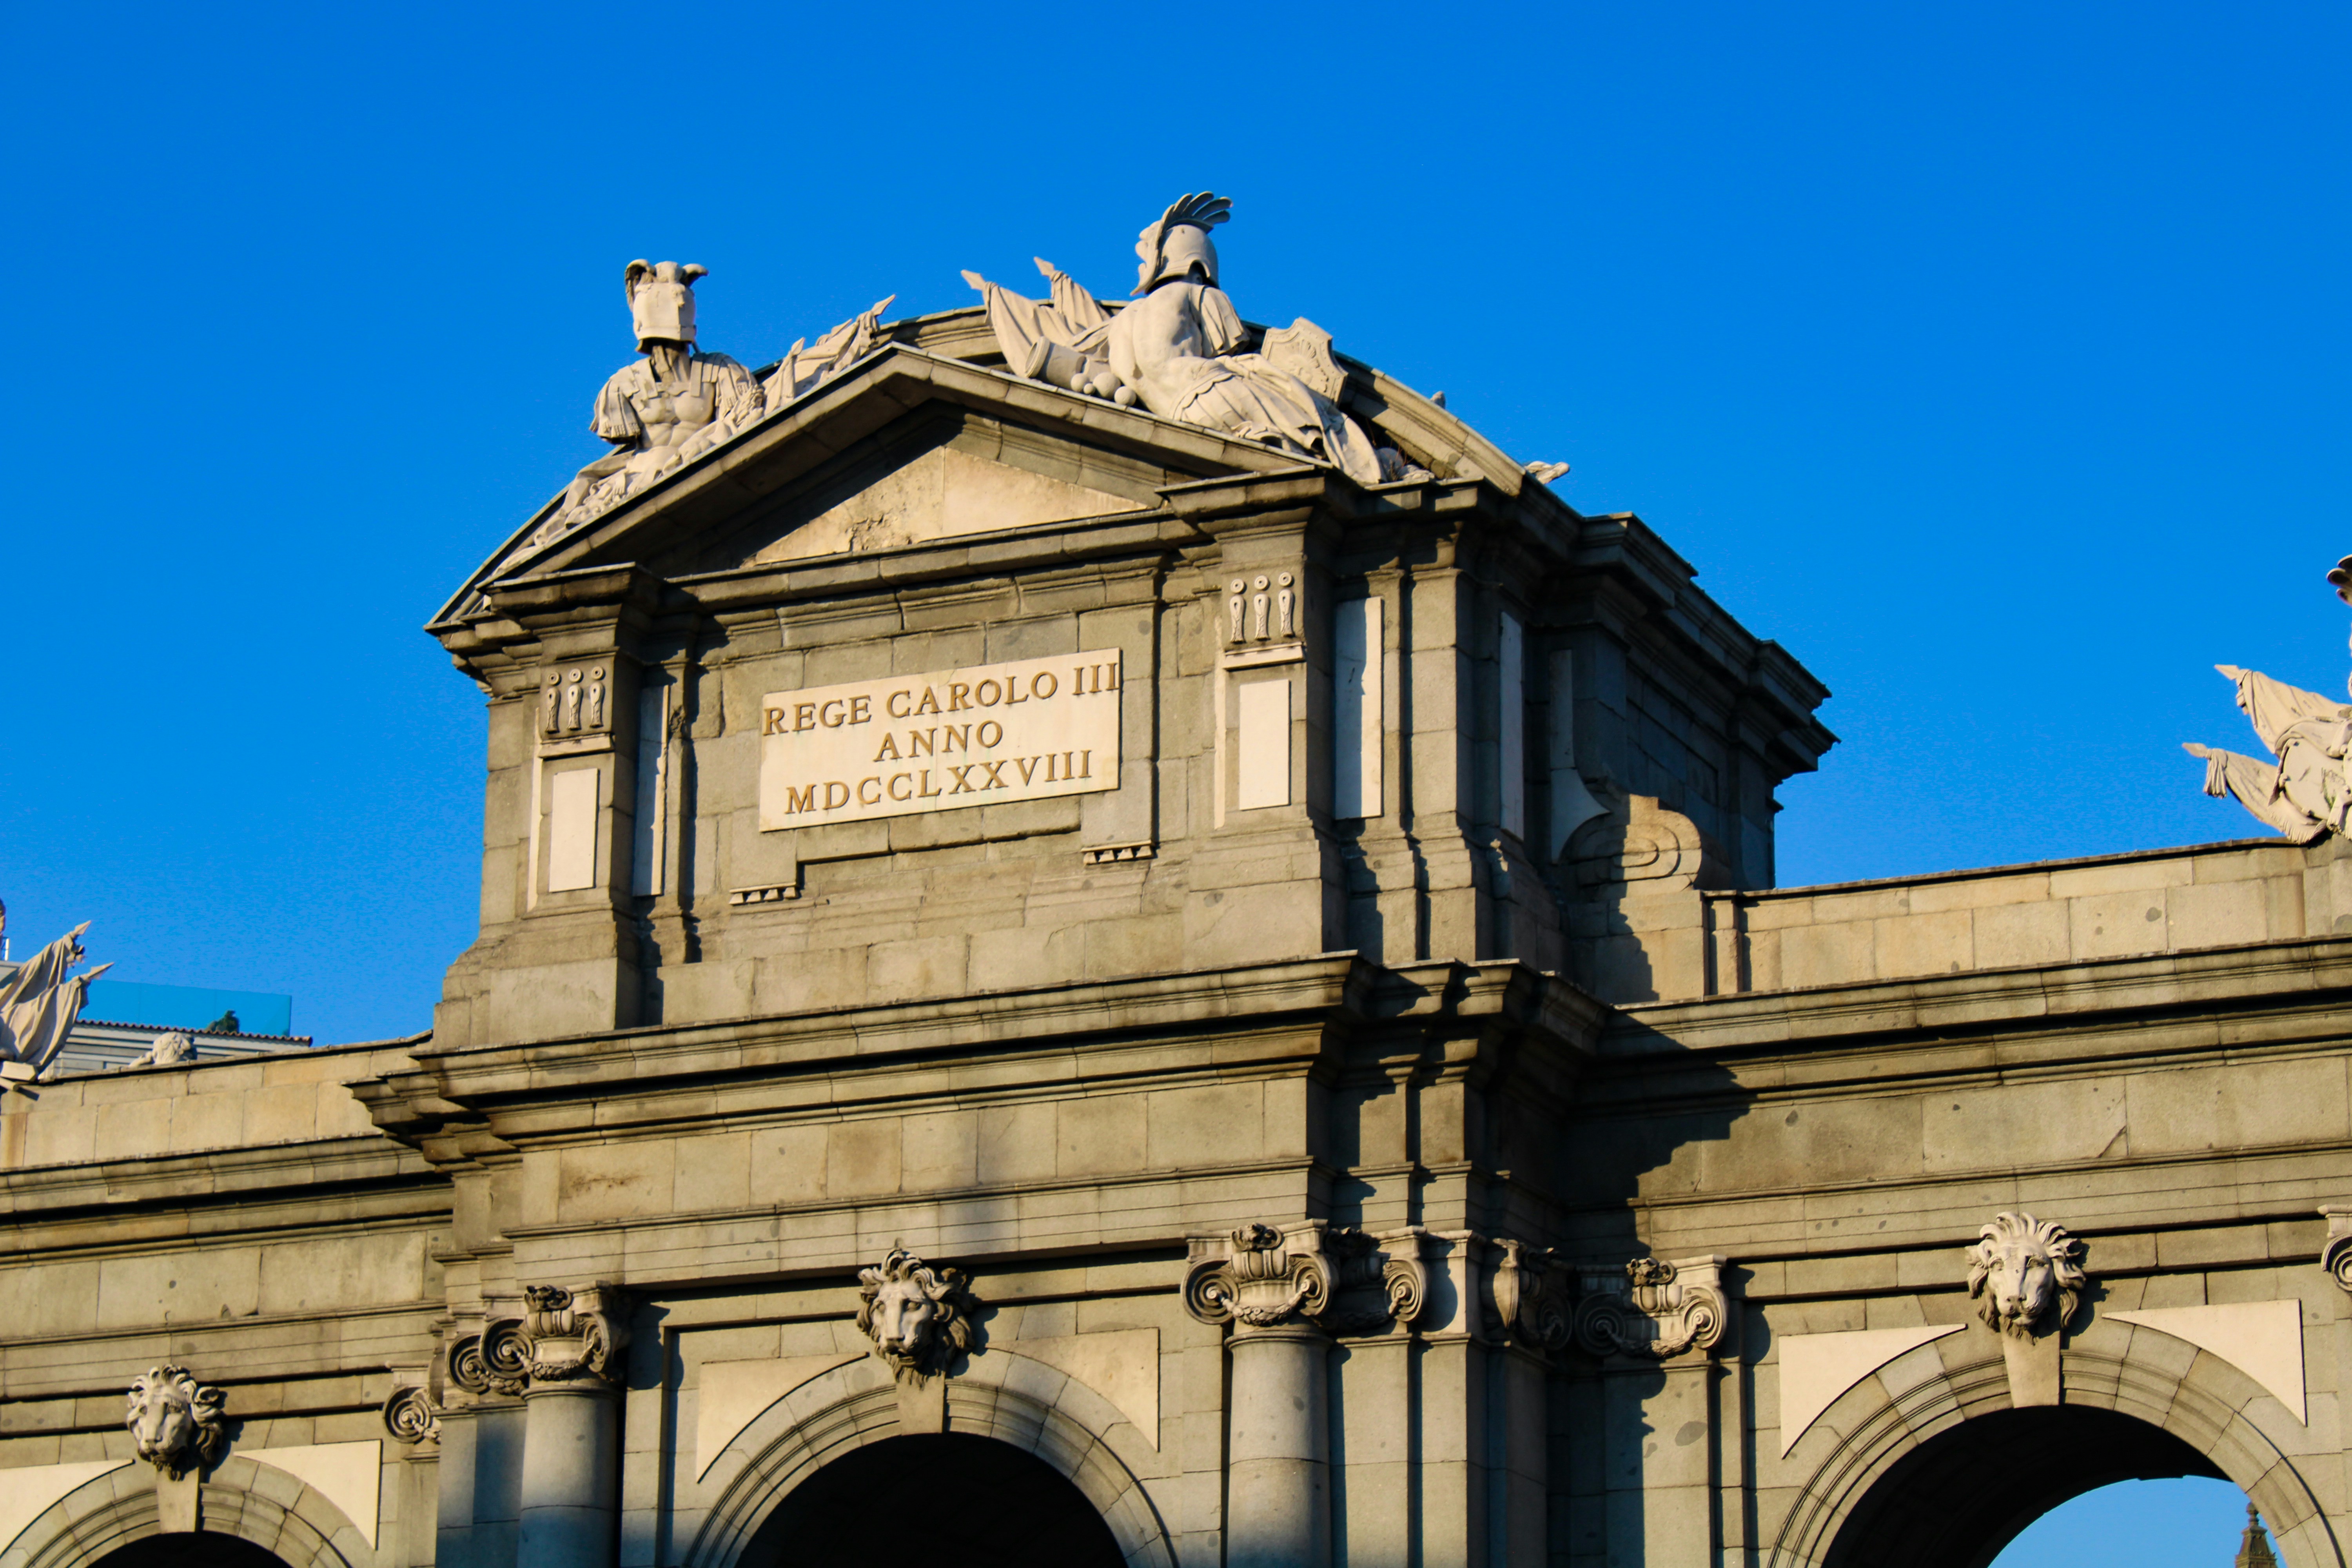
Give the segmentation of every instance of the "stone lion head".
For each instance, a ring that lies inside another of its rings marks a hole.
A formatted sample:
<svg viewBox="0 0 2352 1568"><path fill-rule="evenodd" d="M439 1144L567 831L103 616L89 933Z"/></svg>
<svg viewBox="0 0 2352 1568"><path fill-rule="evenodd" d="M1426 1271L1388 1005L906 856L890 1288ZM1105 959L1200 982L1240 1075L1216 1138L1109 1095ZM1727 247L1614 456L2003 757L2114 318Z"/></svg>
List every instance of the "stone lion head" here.
<svg viewBox="0 0 2352 1568"><path fill-rule="evenodd" d="M219 1388L199 1384L191 1373L174 1364L152 1368L136 1379L129 1391L126 1426L133 1436L139 1456L175 1480L189 1470L208 1468L218 1460L227 1440L224 1416L225 1393Z"/></svg>
<svg viewBox="0 0 2352 1568"><path fill-rule="evenodd" d="M1983 1228L1969 1254L1969 1293L1978 1303L1978 1313L1989 1326L2013 1337L2030 1340L2042 1330L2062 1328L2073 1316L2087 1278L2081 1265L2084 1245L2054 1222L2038 1222L2029 1214L2002 1213Z"/></svg>
<svg viewBox="0 0 2352 1568"><path fill-rule="evenodd" d="M977 1306L961 1271L948 1268L935 1268L904 1249L892 1249L880 1266L860 1270L860 1304L856 1320L897 1374L943 1373L954 1356L970 1349L973 1340L972 1312Z"/></svg>

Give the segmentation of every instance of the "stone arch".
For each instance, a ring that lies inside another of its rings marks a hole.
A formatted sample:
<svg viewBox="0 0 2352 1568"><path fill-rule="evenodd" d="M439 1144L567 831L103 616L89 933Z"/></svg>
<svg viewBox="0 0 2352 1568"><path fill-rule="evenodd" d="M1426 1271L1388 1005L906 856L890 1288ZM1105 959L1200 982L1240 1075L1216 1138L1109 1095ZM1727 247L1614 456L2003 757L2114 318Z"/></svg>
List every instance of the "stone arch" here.
<svg viewBox="0 0 2352 1568"><path fill-rule="evenodd" d="M204 1531L236 1537L275 1553L291 1568L358 1568L375 1560L358 1527L322 1494L286 1472L233 1454L206 1475L199 1486ZM156 1471L136 1462L83 1484L33 1520L0 1560L0 1568L79 1568L125 1544L162 1534L154 1489Z"/></svg>
<svg viewBox="0 0 2352 1568"><path fill-rule="evenodd" d="M2244 1489L2269 1522L2284 1568L2344 1568L2344 1559L2314 1496L2291 1458L2263 1426L2294 1422L2273 1395L2230 1363L2153 1329L2104 1320L2067 1344L2061 1355L2062 1405L2039 1410L2015 1410L1999 1340L1976 1329L1908 1351L1841 1394L1790 1451L1784 1463L1801 1479L1765 1559L1769 1568L1830 1568L1855 1550L1843 1532L1866 1519L1872 1494L1901 1472L1971 1439L1989 1446L2020 1416L2066 1422L2074 1412L2076 1431L2125 1436L2158 1467L2172 1453L2199 1467L2171 1468L2168 1473L2209 1473ZM2042 1501L2037 1513L2095 1486L2132 1474L2127 1461L2120 1470Z"/></svg>
<svg viewBox="0 0 2352 1568"><path fill-rule="evenodd" d="M1100 1394L1069 1375L1008 1351L992 1349L971 1359L967 1372L950 1380L946 1398L949 1431L1003 1441L1041 1460L1075 1487L1108 1527L1126 1563L1139 1568L1174 1568L1173 1548L1142 1480L1115 1449L1139 1440L1120 1412ZM738 1568L761 1526L787 1496L832 1459L900 1435L898 1394L887 1371L871 1358L861 1358L794 1390L744 1429L713 1467L709 1478L716 1492L682 1559L685 1568Z"/></svg>

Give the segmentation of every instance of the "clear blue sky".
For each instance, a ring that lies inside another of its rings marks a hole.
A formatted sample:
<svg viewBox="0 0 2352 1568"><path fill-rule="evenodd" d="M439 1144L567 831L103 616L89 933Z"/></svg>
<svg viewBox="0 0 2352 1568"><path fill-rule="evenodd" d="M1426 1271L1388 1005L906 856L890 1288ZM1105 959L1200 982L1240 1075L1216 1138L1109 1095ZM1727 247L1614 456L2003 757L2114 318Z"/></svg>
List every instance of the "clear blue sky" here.
<svg viewBox="0 0 2352 1568"><path fill-rule="evenodd" d="M618 273L631 257L701 261L704 342L756 363L894 290L905 313L970 303L961 267L1018 282L1040 253L1114 294L1130 281L1132 234L1179 192L1212 187L1237 202L1221 241L1230 290L1256 319L1315 318L1349 352L1433 391L1518 456L1572 461L1562 492L1586 510L1638 510L1752 629L1782 641L1830 685L1840 748L1784 792L1784 883L1884 875L2245 836L2253 823L2201 795L2180 739L2247 743L2217 659L2338 690L2348 621L2319 575L2352 542L2345 504L2347 16L2343 7L1799 5L1253 8L13 6L5 12L18 438L5 501L4 657L13 738L0 752L0 885L20 947L83 919L121 979L293 993L296 1027L342 1039L415 1029L473 924L482 721L477 692L416 628L472 565L590 456L589 400L631 350Z"/></svg>

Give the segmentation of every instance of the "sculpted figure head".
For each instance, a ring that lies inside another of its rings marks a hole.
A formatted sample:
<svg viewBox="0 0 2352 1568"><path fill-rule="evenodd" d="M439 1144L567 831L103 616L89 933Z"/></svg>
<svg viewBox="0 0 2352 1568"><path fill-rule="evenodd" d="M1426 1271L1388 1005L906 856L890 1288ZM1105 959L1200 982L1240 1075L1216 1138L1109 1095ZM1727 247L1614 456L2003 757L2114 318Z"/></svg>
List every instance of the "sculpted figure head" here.
<svg viewBox="0 0 2352 1568"><path fill-rule="evenodd" d="M625 285L640 352L649 352L652 342L692 345L696 338L694 281L708 273L701 265L665 261L652 264L641 259L630 262L625 271Z"/></svg>
<svg viewBox="0 0 2352 1568"><path fill-rule="evenodd" d="M1969 1252L1969 1292L1978 1301L1978 1313L1989 1326L2017 1338L2030 1339L2042 1330L2061 1328L2071 1318L2087 1278L2081 1265L2084 1245L2054 1222L2038 1222L2029 1214L2002 1213L1981 1229L1979 1240Z"/></svg>
<svg viewBox="0 0 2352 1568"><path fill-rule="evenodd" d="M224 1420L225 1392L217 1388L199 1384L188 1370L173 1364L150 1369L135 1380L129 1392L126 1425L135 1439L139 1455L175 1480L189 1470L205 1468L217 1461L227 1439Z"/></svg>
<svg viewBox="0 0 2352 1568"><path fill-rule="evenodd" d="M1229 219L1231 200L1206 192L1181 197L1153 224L1141 230L1136 248L1139 260L1139 283L1133 293L1139 297L1163 282L1183 279L1198 272L1200 281L1213 287L1218 283L1218 258L1208 229Z"/></svg>
<svg viewBox="0 0 2352 1568"><path fill-rule="evenodd" d="M857 1322L896 1373L919 1374L944 1372L955 1355L970 1349L973 1336L972 1312L977 1306L961 1270L933 1268L904 1249L893 1249L879 1267L861 1269Z"/></svg>

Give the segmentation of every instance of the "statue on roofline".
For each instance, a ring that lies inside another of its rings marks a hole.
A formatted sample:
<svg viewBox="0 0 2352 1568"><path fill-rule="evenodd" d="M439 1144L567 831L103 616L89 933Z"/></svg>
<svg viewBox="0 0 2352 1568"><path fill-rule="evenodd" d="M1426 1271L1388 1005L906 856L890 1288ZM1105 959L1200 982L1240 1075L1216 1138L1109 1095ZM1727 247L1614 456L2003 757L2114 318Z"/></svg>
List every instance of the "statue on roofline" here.
<svg viewBox="0 0 2352 1568"><path fill-rule="evenodd" d="M1139 401L1152 413L1331 463L1363 485L1430 476L1391 448L1378 447L1338 405L1345 379L1329 350L1330 335L1303 318L1255 345L1229 296L1219 286L1218 256L1208 231L1229 219L1231 201L1206 192L1181 197L1140 233L1136 248L1140 263L1135 301L1115 314L1051 263L1036 259L1052 292L1049 302L1029 300L966 270L964 279L982 293L1008 366L1025 376L1129 405Z"/></svg>
<svg viewBox="0 0 2352 1568"><path fill-rule="evenodd" d="M2257 758L2188 742L2183 749L2206 763L2205 793L2234 797L2244 808L2296 844L2312 844L2331 832L2352 838L2352 780L2347 780L2347 756L2352 752L2352 708L2239 667L2220 664L2215 668L2235 684L2237 702L2275 760ZM2340 597L2352 604L2352 557L2346 557L2327 575Z"/></svg>
<svg viewBox="0 0 2352 1568"><path fill-rule="evenodd" d="M0 982L0 1063L21 1064L35 1075L47 1068L67 1039L85 1003L88 985L113 965L105 963L83 974L68 978L68 973L88 957L79 940L89 925L84 922L48 945ZM0 905L0 932L5 930L5 905ZM18 1078L31 1075L20 1072L5 1075Z"/></svg>
<svg viewBox="0 0 2352 1568"><path fill-rule="evenodd" d="M625 287L641 359L613 374L597 395L590 428L615 450L582 469L568 487L562 503L527 543L532 548L568 534L834 376L872 351L880 314L895 295L824 335L814 348L798 340L764 383L728 355L698 352L693 283L708 272L700 265L637 260L625 268Z"/></svg>

